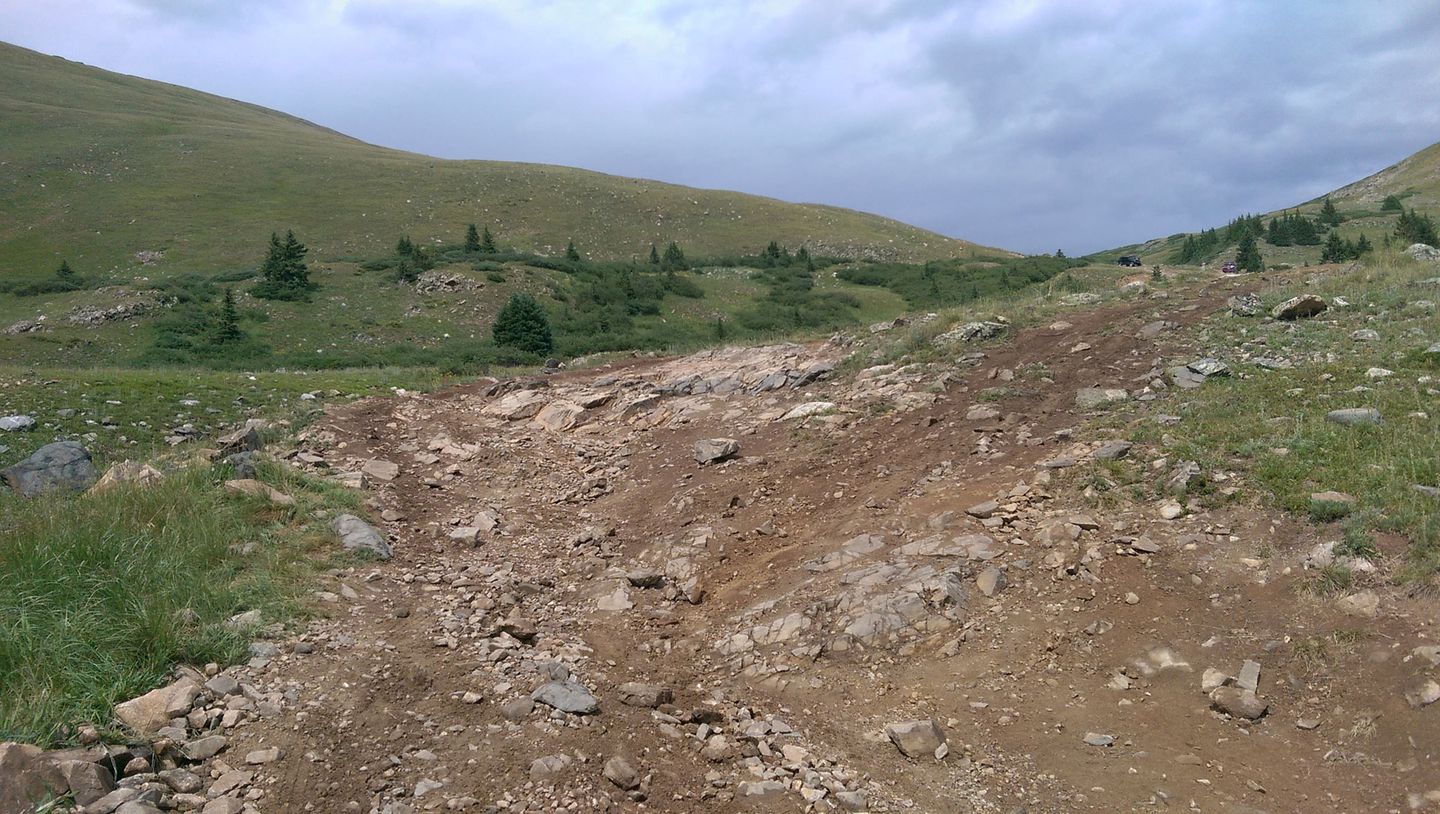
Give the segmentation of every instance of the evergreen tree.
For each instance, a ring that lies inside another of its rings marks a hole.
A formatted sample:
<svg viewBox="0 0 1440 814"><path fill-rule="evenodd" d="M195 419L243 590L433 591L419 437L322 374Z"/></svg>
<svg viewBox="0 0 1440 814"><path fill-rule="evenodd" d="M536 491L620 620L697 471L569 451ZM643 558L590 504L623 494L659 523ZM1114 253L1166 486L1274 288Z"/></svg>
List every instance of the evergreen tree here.
<svg viewBox="0 0 1440 814"><path fill-rule="evenodd" d="M254 296L266 299L291 301L308 300L310 292L318 287L309 280L309 270L304 258L308 249L296 239L293 231L288 231L286 240L282 245L276 233L272 235L266 259L261 268L261 281L251 290Z"/></svg>
<svg viewBox="0 0 1440 814"><path fill-rule="evenodd" d="M467 226L464 242L464 251L467 253L478 253L481 249L481 241L476 224L472 223Z"/></svg>
<svg viewBox="0 0 1440 814"><path fill-rule="evenodd" d="M488 226L483 229L478 251L483 254L497 254L498 250Z"/></svg>
<svg viewBox="0 0 1440 814"><path fill-rule="evenodd" d="M688 264L684 255L683 251L676 242L672 241L665 251L660 263L662 269L667 271L680 270L685 270L689 268Z"/></svg>
<svg viewBox="0 0 1440 814"><path fill-rule="evenodd" d="M1349 249L1338 233L1332 230L1326 241L1320 258L1322 263L1328 263L1341 262L1348 259Z"/></svg>
<svg viewBox="0 0 1440 814"><path fill-rule="evenodd" d="M514 293L500 312L492 328L492 335L495 345L541 355L549 353L553 347L553 340L548 318L539 303L528 293Z"/></svg>
<svg viewBox="0 0 1440 814"><path fill-rule="evenodd" d="M1240 239L1236 259L1237 267L1241 270L1249 272L1259 272L1264 270L1264 264L1256 243L1255 235L1247 230Z"/></svg>
<svg viewBox="0 0 1440 814"><path fill-rule="evenodd" d="M238 311L232 288L225 288L218 317L212 333L212 342L217 345L233 344L244 338L244 333L240 327Z"/></svg>
<svg viewBox="0 0 1440 814"><path fill-rule="evenodd" d="M1361 255L1371 252L1373 247L1366 236L1363 233L1355 244L1354 254L1357 258Z"/></svg>
<svg viewBox="0 0 1440 814"><path fill-rule="evenodd" d="M1058 259L1066 259L1065 253L1061 250L1057 249L1055 256Z"/></svg>
<svg viewBox="0 0 1440 814"><path fill-rule="evenodd" d="M717 316L714 331L714 337L718 340L724 340L726 337L726 329L723 316Z"/></svg>
<svg viewBox="0 0 1440 814"><path fill-rule="evenodd" d="M414 246L408 235L401 237L397 243L395 253L401 257L410 256L414 251Z"/></svg>
<svg viewBox="0 0 1440 814"><path fill-rule="evenodd" d="M61 281L67 283L78 282L78 277L68 263L68 260L63 260L55 273L56 277Z"/></svg>
<svg viewBox="0 0 1440 814"><path fill-rule="evenodd" d="M1403 211L1398 219L1394 233L1403 245L1408 245L1418 243L1435 246L1440 242L1437 238L1434 221L1429 217L1412 209Z"/></svg>
<svg viewBox="0 0 1440 814"><path fill-rule="evenodd" d="M1338 211L1329 197L1327 195L1323 200L1319 217L1320 223L1330 226L1336 226L1343 222L1343 218Z"/></svg>
<svg viewBox="0 0 1440 814"><path fill-rule="evenodd" d="M1392 194L1386 196L1383 201L1381 207L1381 211L1386 212L1393 211L1398 212L1403 211L1403 206L1398 196Z"/></svg>
<svg viewBox="0 0 1440 814"><path fill-rule="evenodd" d="M806 247L802 246L797 251L795 254L795 260L798 262L807 264L807 267L811 262L811 256Z"/></svg>
<svg viewBox="0 0 1440 814"><path fill-rule="evenodd" d="M653 242L650 248L649 261L651 265L660 266L660 258L654 243Z"/></svg>
<svg viewBox="0 0 1440 814"><path fill-rule="evenodd" d="M575 245L573 238L568 242L565 254L566 259L573 262L580 262L582 258Z"/></svg>

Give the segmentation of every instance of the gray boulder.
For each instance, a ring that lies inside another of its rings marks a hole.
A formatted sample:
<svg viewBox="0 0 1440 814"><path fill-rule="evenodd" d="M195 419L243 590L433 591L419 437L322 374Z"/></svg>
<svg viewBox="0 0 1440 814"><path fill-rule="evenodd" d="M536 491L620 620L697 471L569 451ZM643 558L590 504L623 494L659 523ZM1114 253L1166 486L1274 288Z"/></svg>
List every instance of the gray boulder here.
<svg viewBox="0 0 1440 814"><path fill-rule="evenodd" d="M339 537L345 550L374 552L381 560L389 560L393 555L393 551L383 536L365 521L354 515L348 514L340 514L332 522L332 528Z"/></svg>
<svg viewBox="0 0 1440 814"><path fill-rule="evenodd" d="M1416 243L1411 245L1405 250L1407 254L1416 260L1423 262L1440 262L1440 249L1421 243Z"/></svg>
<svg viewBox="0 0 1440 814"><path fill-rule="evenodd" d="M593 714L599 711L598 700L582 685L571 680L546 682L532 692L531 699L564 712L575 714Z"/></svg>
<svg viewBox="0 0 1440 814"><path fill-rule="evenodd" d="M1274 307L1270 313L1273 318L1283 320L1292 320L1313 317L1325 311L1328 306L1324 299L1315 294L1306 294L1285 301Z"/></svg>
<svg viewBox="0 0 1440 814"><path fill-rule="evenodd" d="M1376 408L1347 408L1334 410L1327 413L1326 418L1332 422L1350 426L1377 425L1382 422L1381 414Z"/></svg>
<svg viewBox="0 0 1440 814"><path fill-rule="evenodd" d="M887 725L885 729L886 735L904 755L914 758L935 756L936 751L946 742L946 735L934 718L894 723Z"/></svg>
<svg viewBox="0 0 1440 814"><path fill-rule="evenodd" d="M32 497L52 491L83 491L98 481L98 474L89 454L77 441L61 441L44 446L20 463L0 471L0 480L23 496Z"/></svg>
<svg viewBox="0 0 1440 814"><path fill-rule="evenodd" d="M28 415L10 415L8 416L0 417L0 431L22 431L32 429L36 424L36 420L32 417Z"/></svg>
<svg viewBox="0 0 1440 814"><path fill-rule="evenodd" d="M1236 718L1242 718L1248 720L1258 720L1266 714L1269 707L1268 703L1259 698L1253 691L1234 686L1223 686L1214 690L1210 697L1214 708Z"/></svg>
<svg viewBox="0 0 1440 814"><path fill-rule="evenodd" d="M717 463L733 457L739 452L740 446L738 440L727 438L712 438L696 442L694 449L695 458L698 463L703 464Z"/></svg>

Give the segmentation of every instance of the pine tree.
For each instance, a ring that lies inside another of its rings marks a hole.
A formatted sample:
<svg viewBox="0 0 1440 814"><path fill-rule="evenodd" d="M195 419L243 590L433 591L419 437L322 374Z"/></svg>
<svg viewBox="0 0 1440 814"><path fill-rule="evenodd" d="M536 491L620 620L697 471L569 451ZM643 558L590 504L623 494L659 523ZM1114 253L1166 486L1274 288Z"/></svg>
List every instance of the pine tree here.
<svg viewBox="0 0 1440 814"><path fill-rule="evenodd" d="M676 242L672 241L667 248L660 262L662 269L668 271L681 270L685 270L689 268L688 264L684 255L683 251Z"/></svg>
<svg viewBox="0 0 1440 814"><path fill-rule="evenodd" d="M400 256L410 256L414 251L414 246L407 234L400 238L396 246L395 253Z"/></svg>
<svg viewBox="0 0 1440 814"><path fill-rule="evenodd" d="M1382 212L1386 212L1393 211L1398 212L1403 211L1403 206L1398 196L1392 194L1385 197L1380 208Z"/></svg>
<svg viewBox="0 0 1440 814"><path fill-rule="evenodd" d="M1413 209L1403 211L1398 220L1394 234L1404 246L1417 243L1435 246L1440 242L1437 236L1434 222L1431 218Z"/></svg>
<svg viewBox="0 0 1440 814"><path fill-rule="evenodd" d="M1321 255L1321 263L1330 263L1341 262L1348 259L1348 248L1337 232L1332 231L1328 237Z"/></svg>
<svg viewBox="0 0 1440 814"><path fill-rule="evenodd" d="M566 259L572 262L580 262L582 258L575 245L573 238L568 242L565 254Z"/></svg>
<svg viewBox="0 0 1440 814"><path fill-rule="evenodd" d="M484 228L480 241L479 252L483 254L497 254L498 250L488 226Z"/></svg>
<svg viewBox="0 0 1440 814"><path fill-rule="evenodd" d="M318 287L309 280L309 270L304 260L308 249L296 239L293 231L288 231L286 240L282 245L277 234L272 232L268 253L261 269L262 280L251 290L254 296L267 299L292 301L308 300L310 292Z"/></svg>
<svg viewBox="0 0 1440 814"><path fill-rule="evenodd" d="M244 338L244 332L240 329L238 312L232 288L225 288L219 314L212 335L213 344L219 345L232 344Z"/></svg>
<svg viewBox="0 0 1440 814"><path fill-rule="evenodd" d="M1240 239L1237 251L1236 261L1238 269L1249 272L1259 272L1264 270L1264 264L1256 243L1255 235L1251 232L1247 231Z"/></svg>
<svg viewBox="0 0 1440 814"><path fill-rule="evenodd" d="M478 253L481 249L481 241L476 224L472 223L467 226L464 244L464 251L467 253Z"/></svg>
<svg viewBox="0 0 1440 814"><path fill-rule="evenodd" d="M522 292L513 294L497 317L492 329L492 337L496 345L539 355L547 354L553 349L553 340L548 318L539 303L530 295Z"/></svg>
<svg viewBox="0 0 1440 814"><path fill-rule="evenodd" d="M717 316L714 331L714 337L718 340L724 340L726 337L726 329L723 316Z"/></svg>
<svg viewBox="0 0 1440 814"><path fill-rule="evenodd" d="M1055 256L1058 259L1066 259L1065 253L1061 250L1057 249Z"/></svg>
<svg viewBox="0 0 1440 814"><path fill-rule="evenodd" d="M55 273L56 277L63 282L75 282L78 277L69 265L67 260L63 260Z"/></svg>
<svg viewBox="0 0 1440 814"><path fill-rule="evenodd" d="M811 256L806 247L802 246L797 251L795 254L795 260L798 262L807 264L807 267L811 262Z"/></svg>
<svg viewBox="0 0 1440 814"><path fill-rule="evenodd" d="M1374 248L1366 236L1363 233L1355 244L1354 256L1358 258L1361 255L1368 253Z"/></svg>
<svg viewBox="0 0 1440 814"><path fill-rule="evenodd" d="M653 242L650 248L649 260L650 264L658 266L661 261L655 245Z"/></svg>
<svg viewBox="0 0 1440 814"><path fill-rule="evenodd" d="M1327 195L1323 200L1319 218L1321 223L1331 226L1336 226L1343 222L1343 218L1338 211L1329 197Z"/></svg>

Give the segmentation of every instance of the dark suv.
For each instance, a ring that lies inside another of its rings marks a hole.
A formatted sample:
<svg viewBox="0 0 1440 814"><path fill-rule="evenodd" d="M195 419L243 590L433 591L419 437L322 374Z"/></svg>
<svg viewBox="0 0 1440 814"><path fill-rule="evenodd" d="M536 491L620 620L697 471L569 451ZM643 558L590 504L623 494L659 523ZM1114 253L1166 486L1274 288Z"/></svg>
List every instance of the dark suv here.
<svg viewBox="0 0 1440 814"><path fill-rule="evenodd" d="M1143 264L1139 256L1135 255L1126 255L1118 258L1117 263L1122 266L1131 267L1141 267Z"/></svg>

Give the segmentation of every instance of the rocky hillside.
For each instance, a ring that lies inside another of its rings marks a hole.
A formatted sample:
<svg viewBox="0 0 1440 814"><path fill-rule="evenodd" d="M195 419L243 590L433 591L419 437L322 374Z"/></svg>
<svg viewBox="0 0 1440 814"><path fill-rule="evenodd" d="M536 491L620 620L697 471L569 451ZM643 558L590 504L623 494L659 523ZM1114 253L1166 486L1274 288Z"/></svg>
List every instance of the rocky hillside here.
<svg viewBox="0 0 1440 814"><path fill-rule="evenodd" d="M150 259L146 275L179 270L208 272L255 266L257 249L273 230L293 228L321 259L386 252L403 233L420 242L459 242L468 223L486 225L503 245L558 256L571 238L593 259L642 257L653 243L681 242L692 255L757 253L772 240L820 253L907 260L964 256L976 246L873 215L819 205L795 204L732 192L702 190L563 167L490 161L448 161L369 145L282 113L166 84L114 73L0 43L0 141L6 148L0 168L0 277L47 275L66 257L82 274L129 270Z"/></svg>
<svg viewBox="0 0 1440 814"><path fill-rule="evenodd" d="M93 811L684 811L1106 812L1176 808L1204 811L1416 811L1439 807L1440 673L1433 567L1436 470L1434 303L1440 265L1399 258L1386 268L1332 267L1237 279L1197 273L1009 305L1005 312L925 316L821 343L730 348L531 378L479 381L429 394L382 397L334 407L293 441L264 453L278 465L363 490L366 520L335 516L329 544L369 547L377 558L330 571L312 595L321 618L294 631L258 618L247 664L182 665L169 685L113 709L129 746L86 745L56 754L8 744L0 754L10 789L67 788Z"/></svg>

